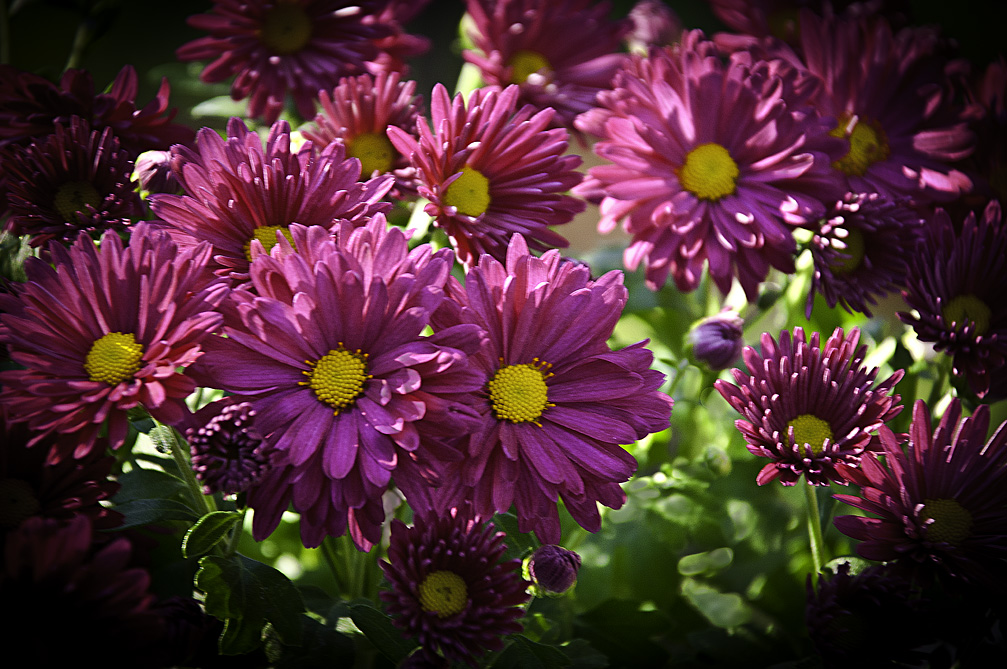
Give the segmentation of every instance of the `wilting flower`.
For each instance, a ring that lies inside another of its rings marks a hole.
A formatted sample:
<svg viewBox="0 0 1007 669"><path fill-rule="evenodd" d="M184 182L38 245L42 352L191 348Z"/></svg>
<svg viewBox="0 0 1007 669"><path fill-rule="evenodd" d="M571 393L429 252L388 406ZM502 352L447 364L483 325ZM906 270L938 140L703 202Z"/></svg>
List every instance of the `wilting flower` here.
<svg viewBox="0 0 1007 669"><path fill-rule="evenodd" d="M217 492L233 495L247 490L261 479L274 460L274 451L255 427L255 410L248 402L236 402L231 397L208 404L185 421L187 425L183 433L189 445L192 466L197 478L203 485L204 494L211 495Z"/></svg>
<svg viewBox="0 0 1007 669"><path fill-rule="evenodd" d="M561 533L556 504L560 497L575 520L592 533L600 528L599 503L618 509L626 498L621 486L636 470L636 460L622 446L669 427L672 398L659 391L665 375L649 368L654 358L643 341L620 350L611 350L607 342L628 298L621 271L612 271L593 281L587 267L561 258L557 250L548 251L540 258L530 255L522 236L513 236L504 265L486 254L467 274L464 288L455 281L448 283L454 302L447 302L435 319L434 329L460 323L474 323L488 332L489 343L470 359L483 376L483 386L477 406L482 423L461 438L466 458L460 462L453 502L470 501L476 513L486 518L515 506L521 532L534 531L544 543L558 543Z"/></svg>
<svg viewBox="0 0 1007 669"><path fill-rule="evenodd" d="M975 585L1004 592L1003 570L1007 553L1007 425L1003 423L987 441L991 414L988 405L978 405L971 417L962 417L960 400L953 398L936 428L932 430L929 410L923 399L915 402L908 444L904 449L893 433L884 427L880 432L885 464L872 454L862 461L860 471L847 472L851 480L861 488L862 496L836 495L837 499L872 515L838 516L833 522L841 532L860 541L856 549L859 555L871 560L892 561L926 582L935 577L945 582Z"/></svg>
<svg viewBox="0 0 1007 669"><path fill-rule="evenodd" d="M745 438L748 451L771 460L759 473L757 483L761 485L778 478L783 485L794 485L803 474L808 485L828 485L830 481L846 483L838 464L857 466L866 450L877 450L871 434L901 411L900 396L891 392L904 373L900 369L882 383L874 384L878 369L867 370L863 364L867 346L858 346L861 331L854 327L847 335L838 327L821 348L817 331L808 340L802 328L781 331L778 343L766 332L761 339L761 353L749 345L742 354L749 374L739 369L732 370L735 384L717 379L714 387L743 418L734 422Z"/></svg>
<svg viewBox="0 0 1007 669"><path fill-rule="evenodd" d="M842 146L826 134L829 126L806 106L807 84L796 69L780 61L756 61L746 54L723 55L698 31L690 31L676 48L653 49L647 57L634 55L613 81L611 91L599 94L598 108L578 118L576 127L601 138L594 148L598 156L613 163L590 168L587 180L573 192L601 201L600 231L609 232L621 221L633 238L623 260L631 270L644 262L648 286L656 290L671 276L680 291L696 289L706 263L714 283L726 295L735 276L751 300L771 267L793 271L793 227L824 213L826 204L841 196L830 179L831 161Z"/></svg>
<svg viewBox="0 0 1007 669"><path fill-rule="evenodd" d="M910 263L924 234L923 219L907 200L892 201L875 193L867 194L850 194L835 204L816 228L809 246L814 260L814 273L806 304L806 317L810 318L815 296L820 292L831 309L840 303L847 311L872 315L868 305L905 286Z"/></svg>
<svg viewBox="0 0 1007 669"><path fill-rule="evenodd" d="M180 61L213 60L202 71L200 79L208 84L235 77L231 87L231 97L236 100L249 99L247 115L271 124L277 120L290 93L300 117L307 119L314 117L318 90L330 90L344 76L363 72L366 62L378 56L375 40L390 34L388 29L365 19L375 11L375 3L366 0L352 3L339 0L256 0L250 3L239 0L216 0L210 13L191 16L188 21L189 26L210 33L180 47L175 53Z"/></svg>
<svg viewBox="0 0 1007 669"><path fill-rule="evenodd" d="M960 227L952 223L946 211L938 209L929 225L925 241L911 258L903 297L912 311L899 313L899 317L914 328L920 340L933 343L935 349L953 357L953 372L966 380L972 391L982 398L995 385L1007 361L1007 226L1000 203L991 199L980 217L970 211Z"/></svg>
<svg viewBox="0 0 1007 669"><path fill-rule="evenodd" d="M488 522L479 522L453 509L444 515L417 515L411 528L397 519L392 521L388 560L381 560L380 565L391 587L380 593L396 626L408 636L416 639L426 652L439 654L451 662L465 662L472 666L487 651L499 650L504 646L502 637L522 631L522 625L516 620L525 614L522 606L530 597L526 590L528 583L521 578L521 560L503 560L505 535Z"/></svg>
<svg viewBox="0 0 1007 669"><path fill-rule="evenodd" d="M374 214L388 210L391 204L381 201L393 183L392 176L384 176L359 183L360 165L356 159L344 159L344 146L334 142L319 152L309 147L297 153L291 150L290 125L283 120L273 124L265 143L237 117L228 121L226 140L209 128L201 129L195 149L182 146L173 147L172 169L186 193L180 195L163 194L151 196L151 208L179 244L185 246L204 241L211 242L214 271L239 281L247 281L252 241L259 240L267 251L276 243L278 234L288 235L291 223L333 229L340 220L350 220L362 225Z"/></svg>
<svg viewBox="0 0 1007 669"><path fill-rule="evenodd" d="M388 138L385 130L390 124L410 134L414 132L423 102L415 93L416 82L402 79L399 73L381 73L374 75L366 74L342 79L333 90L320 92L321 111L314 119L314 123L301 131L319 150L336 140L346 145L346 155L359 160L361 164L361 180L385 173L395 176L395 188L388 194L395 200L416 196L416 170L402 154L395 150Z"/></svg>
<svg viewBox="0 0 1007 669"><path fill-rule="evenodd" d="M529 575L534 583L545 591L555 593L562 593L568 590L576 581L578 572L582 561L580 556L575 552L553 544L544 544L535 550L528 564Z"/></svg>
<svg viewBox="0 0 1007 669"><path fill-rule="evenodd" d="M103 234L99 247L83 233L69 249L54 243L49 246L52 264L31 257L24 263L28 281L18 286L13 294L0 294L0 341L8 346L11 359L24 368L0 372L0 401L11 421L24 422L38 435L30 440L32 445L48 435L73 434L75 446L49 455L52 462L68 456L80 458L98 447L98 435L107 427L107 445L117 449L127 437L129 410L142 406L156 419L169 425L179 422L187 410L184 400L197 386L183 371L202 354L202 342L223 320L215 309L227 293L227 285L215 280L205 268L211 250L204 244L187 251L178 249L166 235L141 222L134 228L127 248L113 231Z"/></svg>
<svg viewBox="0 0 1007 669"><path fill-rule="evenodd" d="M41 246L50 240L73 242L82 231L96 237L106 230L122 231L143 213L142 203L131 179L133 164L108 127L103 131L92 130L82 118L72 117L68 126L56 125L53 134L26 147L15 149L10 161L4 164L7 180L9 214L8 225L15 234L30 235L32 246Z"/></svg>
<svg viewBox="0 0 1007 669"><path fill-rule="evenodd" d="M612 20L610 3L587 0L557 0L550 2L535 0L466 0L466 9L471 20L469 34L475 49L465 49L462 54L465 60L477 66L486 85L504 87L516 84L519 88L518 105L529 104L540 110L552 107L556 112L552 124L570 128L577 115L593 107L596 93L607 88L612 77L625 58L622 52L622 39L631 27L627 20Z"/></svg>
<svg viewBox="0 0 1007 669"><path fill-rule="evenodd" d="M300 515L301 538L307 547L318 546L326 535L339 536L348 532L364 551L379 540L384 514L381 497L394 480L415 510L423 510L428 487L437 483L440 435L465 433L475 420L464 402L479 388L480 376L466 362L481 344L481 333L475 326L462 326L427 336L422 333L445 295L442 288L454 261L448 248L432 254L428 244L410 253L402 230L387 227L380 214L364 228L342 227L335 240L322 228L291 225L291 242L283 238L270 256L255 242L259 255L250 267L253 291L235 291L226 305L224 335L209 342L199 368L208 385L223 389L256 409L255 427L282 456L249 495L247 504L255 510L253 534L258 541L271 533L290 504Z"/></svg>
<svg viewBox="0 0 1007 669"><path fill-rule="evenodd" d="M568 241L549 227L570 222L585 206L585 202L564 193L581 181L582 175L574 169L582 162L577 155L567 154L568 132L562 128L549 129L553 110L536 111L528 106L517 109L518 86L509 86L505 89L479 88L466 101L460 94L451 99L444 85L434 85L431 108L433 130L422 122L417 125L420 140L392 125L386 130L394 147L418 169L419 194L430 201L424 209L448 235L461 263L473 265L484 252L502 260L512 234L519 233L527 238L528 245L537 250L568 246Z"/></svg>
<svg viewBox="0 0 1007 669"><path fill-rule="evenodd" d="M694 356L705 363L713 370L722 370L733 365L740 355L744 345L743 334L743 321L736 312L728 311L722 312L704 319L693 327L689 334Z"/></svg>

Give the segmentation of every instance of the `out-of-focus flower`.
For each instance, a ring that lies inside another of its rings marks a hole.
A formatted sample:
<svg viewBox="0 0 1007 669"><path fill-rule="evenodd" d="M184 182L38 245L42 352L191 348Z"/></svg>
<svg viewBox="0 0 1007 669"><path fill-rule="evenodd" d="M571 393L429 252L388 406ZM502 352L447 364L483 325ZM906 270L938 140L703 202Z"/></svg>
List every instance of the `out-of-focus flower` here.
<svg viewBox="0 0 1007 669"><path fill-rule="evenodd" d="M138 155L135 165L135 176L142 190L152 193L164 193L175 194L181 190L181 186L171 170L171 152L163 150L151 150Z"/></svg>
<svg viewBox="0 0 1007 669"><path fill-rule="evenodd" d="M477 659L486 652L502 649L504 636L521 632L522 626L517 620L525 614L522 606L530 597L526 589L529 584L521 578L521 560L503 560L505 534L497 531L491 523L477 521L453 509L441 516L419 514L411 527L396 519L392 521L388 560L381 560L380 565L391 587L380 593L396 626L406 635L416 639L426 653L441 655L450 662L464 662L475 668Z"/></svg>
<svg viewBox="0 0 1007 669"><path fill-rule="evenodd" d="M283 238L270 256L255 242L250 291L236 291L225 305L223 335L210 342L198 369L208 385L222 389L255 408L255 427L282 457L249 494L248 503L255 511L252 533L258 541L271 533L290 504L301 515L300 526L304 546L317 547L326 535L339 536L348 532L363 551L378 541L385 517L381 496L394 481L415 510L424 510L429 487L438 483L438 437L469 432L476 418L465 403L480 389L481 376L467 364L482 342L482 334L475 326L462 326L426 336L422 333L444 297L443 286L454 260L449 248L432 254L428 245L410 253L402 230L388 227L380 214L364 228L342 227L334 240L325 228L291 225L291 242Z"/></svg>
<svg viewBox="0 0 1007 669"><path fill-rule="evenodd" d="M382 36L375 39L374 43L378 51L377 56L366 64L367 70L374 75L384 72L393 72L404 74L409 73L409 60L422 55L430 49L431 43L430 39L423 35L406 33L404 26L417 16L430 4L430 0L381 0L378 4L384 7L365 17L364 22L369 24L374 23L382 29Z"/></svg>
<svg viewBox="0 0 1007 669"><path fill-rule="evenodd" d="M340 220L350 220L362 226L374 214L387 211L391 205L381 201L394 182L390 174L359 183L360 163L356 159L344 158L346 148L339 142L332 143L319 152L309 146L296 153L291 150L290 126L285 120L274 123L265 142L236 117L228 121L226 140L209 128L200 130L195 148L173 146L172 169L185 191L182 195L163 194L151 196L151 209L181 247L204 241L211 242L214 272L247 283L252 240L258 240L267 252L276 242L278 233L288 237L291 223L333 229Z"/></svg>
<svg viewBox="0 0 1007 669"><path fill-rule="evenodd" d="M744 346L743 335L743 320L734 311L725 311L704 319L693 327L689 334L689 340L695 357L705 363L713 370L722 370L732 366L739 357Z"/></svg>
<svg viewBox="0 0 1007 669"><path fill-rule="evenodd" d="M647 285L656 290L671 276L681 292L697 288L705 263L720 292L727 294L735 277L751 300L771 267L793 272L793 227L824 213L826 204L841 197L831 176L831 161L840 155L841 144L827 134L829 126L806 105L807 85L799 71L781 61L756 61L746 54L723 55L698 31L690 31L675 48L653 49L647 57L635 55L614 78L611 91L598 94L598 108L578 118L576 127L601 138L594 148L598 156L613 163L590 168L588 178L573 191L601 203L600 231L609 232L621 221L633 239L623 258L629 270L645 264Z"/></svg>
<svg viewBox="0 0 1007 669"><path fill-rule="evenodd" d="M953 372L967 380L970 390L983 398L1007 364L1007 225L999 202L991 199L980 217L971 211L960 226L955 225L943 209L938 209L927 227L926 239L911 259L903 297L912 311L899 313L899 317L913 328L921 341L932 342L935 349L953 357Z"/></svg>
<svg viewBox="0 0 1007 669"><path fill-rule="evenodd" d="M432 129L422 122L417 125L419 139L392 125L386 131L394 147L418 169L419 194L430 201L424 209L448 235L460 261L470 267L484 252L502 260L511 236L519 232L535 250L568 246L566 239L550 228L568 222L587 205L582 201L565 193L583 179L577 170L582 158L567 153L569 132L562 128L549 129L553 110L535 111L530 105L517 109L518 86L503 89L481 88L472 92L467 101L459 94L452 99L441 83L434 85L431 104Z"/></svg>
<svg viewBox="0 0 1007 669"><path fill-rule="evenodd" d="M893 561L926 584L935 578L953 589L968 585L986 588L987 592L1004 594L1003 572L1007 551L1007 425L1003 423L987 441L991 414L988 405L979 405L970 417L962 417L960 400L954 398L933 430L929 410L923 399L915 402L908 444L904 448L887 427L880 430L885 465L873 454L864 458L859 471L847 472L850 480L860 486L862 496L836 495L839 500L872 515L838 516L833 522L841 532L860 541L856 548L858 554L870 560Z"/></svg>
<svg viewBox="0 0 1007 669"><path fill-rule="evenodd" d="M187 24L210 34L181 46L175 53L180 61L213 60L202 71L199 79L210 84L234 77L230 94L235 101L249 98L247 116L271 124L278 119L289 94L300 117L310 120L314 115L319 90L331 90L341 77L363 72L367 62L379 56L375 40L390 35L390 29L366 18L376 13L377 3L366 0L351 3L341 0L216 0L209 13L190 16Z"/></svg>
<svg viewBox="0 0 1007 669"><path fill-rule="evenodd" d="M573 586L576 581L581 564L581 557L575 552L553 544L544 544L535 550L528 564L529 573L533 582L545 591L555 593L563 593Z"/></svg>
<svg viewBox="0 0 1007 669"><path fill-rule="evenodd" d="M82 231L96 237L106 230L122 231L143 213L143 207L131 178L133 164L108 127L103 131L91 130L86 121L78 117L72 117L68 126L55 125L55 133L24 148L16 148L4 168L7 179L9 218L7 224L15 234L30 235L32 246L42 246L51 240L70 244Z"/></svg>
<svg viewBox="0 0 1007 669"><path fill-rule="evenodd" d="M104 233L98 246L83 232L69 249L54 243L48 245L53 264L29 257L24 265L28 281L17 286L13 294L0 294L0 341L8 346L11 359L24 367L0 372L0 402L13 422L25 422L36 434L31 445L50 435L73 433L75 446L50 453L50 462L67 457L80 458L104 445L117 449L127 437L129 410L141 406L166 425L178 423L187 411L185 399L197 386L183 371L202 354L202 341L220 325L222 317L215 310L229 288L206 270L210 249L206 244L182 251L167 236L143 222L134 227L127 248L113 231ZM107 428L107 442L97 438Z"/></svg>
<svg viewBox="0 0 1007 669"><path fill-rule="evenodd" d="M975 81L969 82L964 92L974 116L970 120L970 126L977 136L976 150L968 159L964 168L973 178L977 186L968 199L979 202L978 207L990 199L997 199L1003 202L1007 201L1007 60L1002 54L998 59L990 63Z"/></svg>
<svg viewBox="0 0 1007 669"><path fill-rule="evenodd" d="M607 88L612 77L625 58L621 42L632 25L627 19L612 20L610 3L590 0L555 0L548 2L537 0L465 0L469 18L469 35L475 48L462 51L465 60L477 66L486 85L504 87L516 84L519 88L518 105L530 104L539 110L551 108L557 111L551 122L556 126L573 129L573 118L594 106L596 93Z"/></svg>
<svg viewBox="0 0 1007 669"><path fill-rule="evenodd" d="M530 254L522 236L513 236L504 265L486 254L467 274L464 287L452 279L448 285L452 297L435 316L434 329L464 323L476 324L488 333L489 343L470 359L483 377L483 392L477 406L482 423L461 438L466 459L461 460L452 502L471 501L476 513L486 518L515 506L521 532L534 531L543 543L559 543L561 533L557 508L558 497L579 525L592 532L600 528L599 504L618 509L626 498L620 485L636 470L636 459L621 446L668 427L673 401L659 390L665 375L650 368L653 357L643 341L620 350L609 349L608 340L628 298L621 271L612 271L593 281L587 267L561 258L557 250L548 251L539 258Z"/></svg>
<svg viewBox="0 0 1007 669"><path fill-rule="evenodd" d="M877 450L871 434L901 411L900 396L891 392L904 373L900 369L882 383L874 384L878 369L867 370L862 363L868 347L858 346L861 331L854 327L847 335L838 327L821 348L817 331L807 340L803 328L782 331L778 342L765 332L761 340L761 353L751 346L744 348L743 357L749 373L736 369L732 370L735 383L717 379L714 385L727 402L744 417L735 423L745 439L749 452L770 459L756 479L759 486L778 478L783 485L794 485L803 474L808 485L827 485L831 482L846 483L838 464L857 466L866 450Z"/></svg>
<svg viewBox="0 0 1007 669"><path fill-rule="evenodd" d="M682 21L670 6L661 0L638 0L633 6L628 15L632 28L625 38L630 49L644 54L648 52L651 47L664 47L672 44L679 39L684 29Z"/></svg>

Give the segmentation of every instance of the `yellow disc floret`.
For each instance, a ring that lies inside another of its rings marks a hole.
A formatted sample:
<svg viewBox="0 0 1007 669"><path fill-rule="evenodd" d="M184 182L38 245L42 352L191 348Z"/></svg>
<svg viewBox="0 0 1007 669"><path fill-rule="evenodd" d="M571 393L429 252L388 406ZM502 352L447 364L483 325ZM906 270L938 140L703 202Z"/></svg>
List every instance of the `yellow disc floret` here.
<svg viewBox="0 0 1007 669"><path fill-rule="evenodd" d="M549 61L541 54L537 52L528 50L518 50L510 60L509 65L512 69L512 73L509 81L514 84L520 84L525 82L529 76L537 72L550 69Z"/></svg>
<svg viewBox="0 0 1007 669"><path fill-rule="evenodd" d="M687 155L684 163L678 171L679 180L683 188L692 193L699 199L715 201L735 192L737 179L740 174L739 167L725 147L715 143L705 143L694 148Z"/></svg>
<svg viewBox="0 0 1007 669"><path fill-rule="evenodd" d="M68 182L59 187L54 198L53 205L64 220L71 223L77 220L77 214L85 212L87 206L96 207L101 203L101 196L90 182Z"/></svg>
<svg viewBox="0 0 1007 669"><path fill-rule="evenodd" d="M841 118L837 127L830 131L830 135L841 138L845 138L849 141L850 147L846 155L833 163L833 167L848 175L855 176L863 176L872 164L887 159L890 154L890 150L885 132L877 122L868 122L855 116L845 115Z"/></svg>
<svg viewBox="0 0 1007 669"><path fill-rule="evenodd" d="M463 611L468 601L466 582L454 572L442 570L429 573L418 586L421 607L426 611L436 613L441 619Z"/></svg>
<svg viewBox="0 0 1007 669"><path fill-rule="evenodd" d="M376 171L382 174L387 172L392 168L396 153L391 143L384 133L363 133L352 139L347 146L347 155L358 159L361 163L361 178L369 178Z"/></svg>
<svg viewBox="0 0 1007 669"><path fill-rule="evenodd" d="M261 42L272 52L279 55L287 55L299 52L308 44L312 35L312 26L311 19L300 5L294 2L279 2L265 13L259 35Z"/></svg>
<svg viewBox="0 0 1007 669"><path fill-rule="evenodd" d="M365 382L371 377L367 372L367 354L356 351L347 351L340 343L339 348L330 350L326 355L314 362L306 361L311 369L301 372L310 379L298 384L309 386L314 392L317 398L335 409L335 414L339 414L344 408L352 404L362 392Z"/></svg>
<svg viewBox="0 0 1007 669"><path fill-rule="evenodd" d="M455 207L460 213L474 217L481 215L489 208L491 200L489 189L489 180L480 172L470 167L465 167L462 171L462 175L450 184L447 189L444 198L445 204Z"/></svg>
<svg viewBox="0 0 1007 669"><path fill-rule="evenodd" d="M488 384L489 398L496 417L501 420L507 420L513 423L528 422L539 424L538 420L546 408L554 405L548 401L548 388L545 381L552 374L546 371L550 365L536 359L530 364L519 364L504 366L498 370Z"/></svg>
<svg viewBox="0 0 1007 669"><path fill-rule="evenodd" d="M818 455L823 451L826 438L830 441L834 439L829 423L811 414L804 414L788 422L788 426L793 427L794 433L794 444L799 445L806 444L813 454Z"/></svg>
<svg viewBox="0 0 1007 669"><path fill-rule="evenodd" d="M972 515L954 499L941 498L936 500L927 499L921 511L921 515L924 519L933 521L926 529L926 537L929 541L944 542L957 545L970 536L973 523Z"/></svg>
<svg viewBox="0 0 1007 669"><path fill-rule="evenodd" d="M982 335L988 330L991 317L991 310L987 305L972 294L963 294L952 299L942 308L942 315L948 329L960 329L970 322L974 323L975 334Z"/></svg>
<svg viewBox="0 0 1007 669"><path fill-rule="evenodd" d="M251 251L251 247L252 241L257 239L262 245L265 252L268 253L277 243L276 234L278 230L290 243L296 249L292 236L287 226L259 226L253 232L253 237L244 245L245 255L250 262L252 260Z"/></svg>
<svg viewBox="0 0 1007 669"><path fill-rule="evenodd" d="M131 378L140 368L144 350L142 344L137 343L132 333L113 332L104 335L93 343L85 359L84 368L91 381L114 385Z"/></svg>

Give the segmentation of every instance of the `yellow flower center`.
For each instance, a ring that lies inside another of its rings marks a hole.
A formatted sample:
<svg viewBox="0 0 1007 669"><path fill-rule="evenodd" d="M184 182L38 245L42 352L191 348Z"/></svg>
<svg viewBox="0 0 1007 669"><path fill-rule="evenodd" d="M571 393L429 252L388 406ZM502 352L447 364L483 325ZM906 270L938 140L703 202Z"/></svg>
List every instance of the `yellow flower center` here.
<svg viewBox="0 0 1007 669"><path fill-rule="evenodd" d="M440 619L461 612L468 602L466 582L459 576L451 571L442 570L433 572L427 575L419 586L419 595L421 605L425 611L436 613Z"/></svg>
<svg viewBox="0 0 1007 669"><path fill-rule="evenodd" d="M925 520L934 520L926 529L926 538L931 541L938 542L945 542L956 545L970 536L973 523L972 515L954 499L927 499L920 513Z"/></svg>
<svg viewBox="0 0 1007 669"><path fill-rule="evenodd" d="M131 378L140 368L144 350L142 344L137 343L132 333L113 332L106 334L94 342L85 359L84 368L91 381L114 385Z"/></svg>
<svg viewBox="0 0 1007 669"><path fill-rule="evenodd" d="M976 334L981 335L986 333L989 327L991 316L991 310L987 305L972 294L964 294L951 299L942 310L942 315L948 329L952 330L961 328L971 321L974 325Z"/></svg>
<svg viewBox="0 0 1007 669"><path fill-rule="evenodd" d="M678 171L678 176L682 187L700 199L715 201L735 192L737 178L741 172L727 149L717 143L706 143L696 147L688 153L684 163Z"/></svg>
<svg viewBox="0 0 1007 669"><path fill-rule="evenodd" d="M266 12L259 35L261 41L269 50L278 55L289 55L300 51L308 44L312 35L312 21L301 6L293 2L280 2Z"/></svg>
<svg viewBox="0 0 1007 669"><path fill-rule="evenodd" d="M538 420L546 408L555 405L548 401L548 388L544 380L553 374L546 371L551 365L536 359L530 364L509 365L499 369L488 383L489 398L496 417L501 420L508 420L513 423L528 422L539 424Z"/></svg>
<svg viewBox="0 0 1007 669"><path fill-rule="evenodd" d="M347 351L340 342L338 349L331 350L324 356L315 362L305 361L312 369L301 372L310 380L299 382L299 385L309 386L314 392L317 398L335 409L335 414L339 414L341 410L353 403L363 390L364 383L371 377L367 372L367 354L360 351Z"/></svg>
<svg viewBox="0 0 1007 669"><path fill-rule="evenodd" d="M512 74L509 81L514 84L520 84L525 82L529 76L537 72L550 69L550 63L543 55L537 52L528 50L519 50L512 57L509 64L512 69Z"/></svg>
<svg viewBox="0 0 1007 669"><path fill-rule="evenodd" d="M847 175L856 176L863 176L873 163L887 159L890 154L890 150L885 132L877 122L869 122L854 116L844 114L839 123L829 134L835 137L845 138L849 141L850 147L846 155L833 163L833 167Z"/></svg>
<svg viewBox="0 0 1007 669"><path fill-rule="evenodd" d="M865 252L864 241L862 233L857 229L848 229L848 235L842 241L847 245L845 249L840 250L840 254L829 266L832 271L838 274L846 274L851 272L859 266L864 256Z"/></svg>
<svg viewBox="0 0 1007 669"><path fill-rule="evenodd" d="M53 205L66 222L76 222L77 214L85 212L87 206L96 207L101 203L101 197L92 184L87 182L68 182L59 187L56 193Z"/></svg>
<svg viewBox="0 0 1007 669"><path fill-rule="evenodd" d="M818 455L823 451L825 439L832 440L833 436L829 423L811 414L804 414L788 422L788 426L793 427L795 445L806 444L813 454Z"/></svg>
<svg viewBox="0 0 1007 669"><path fill-rule="evenodd" d="M364 133L352 139L347 146L347 155L356 158L361 161L361 178L369 178L376 171L382 174L390 170L394 161L396 153L391 143L384 133Z"/></svg>
<svg viewBox="0 0 1007 669"><path fill-rule="evenodd" d="M7 478L0 480L0 528L12 529L18 526L24 520L38 513L41 508L32 486L20 479Z"/></svg>
<svg viewBox="0 0 1007 669"><path fill-rule="evenodd" d="M462 175L449 185L445 193L444 200L447 205L456 207L459 212L472 217L479 216L487 210L491 202L488 179L479 171L466 166L462 171Z"/></svg>
<svg viewBox="0 0 1007 669"><path fill-rule="evenodd" d="M244 248L246 259L252 261L251 250L252 241L257 239L262 245L265 252L269 253L278 242L275 232L280 231L290 244L296 248L291 234L287 226L260 226L253 231L253 237L245 244Z"/></svg>

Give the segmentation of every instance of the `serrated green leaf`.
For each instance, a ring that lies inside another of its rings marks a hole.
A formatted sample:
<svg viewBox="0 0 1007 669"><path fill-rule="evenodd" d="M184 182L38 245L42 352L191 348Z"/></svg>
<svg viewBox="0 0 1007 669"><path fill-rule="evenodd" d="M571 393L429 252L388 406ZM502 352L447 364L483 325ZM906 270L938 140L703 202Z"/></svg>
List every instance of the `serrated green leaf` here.
<svg viewBox="0 0 1007 669"><path fill-rule="evenodd" d="M128 528L169 521L194 521L199 516L188 506L173 499L136 499L114 507L116 511L122 513L124 517L124 523L116 529Z"/></svg>
<svg viewBox="0 0 1007 669"><path fill-rule="evenodd" d="M286 576L274 568L241 555L235 555L230 557L206 556L199 560L200 568L195 577L196 586L205 593L204 605L207 612L225 622L225 629L219 644L220 653L230 655L246 653L260 646L263 626L269 621L284 644L299 646L302 637L304 605L298 590Z"/></svg>
<svg viewBox="0 0 1007 669"><path fill-rule="evenodd" d="M415 641L404 636L402 632L393 624L391 618L382 612L366 604L353 604L349 606L350 616L354 623L364 634L371 643L389 659L396 663L408 656L417 645Z"/></svg>
<svg viewBox="0 0 1007 669"><path fill-rule="evenodd" d="M183 540L181 548L183 557L192 557L202 555L208 552L227 535L228 531L242 518L242 513L230 511L215 511L207 514L200 518L187 532Z"/></svg>
<svg viewBox="0 0 1007 669"><path fill-rule="evenodd" d="M554 646L534 642L522 636L516 636L511 644L498 655L492 665L493 669L552 669L569 666L571 663L569 658L560 650Z"/></svg>

